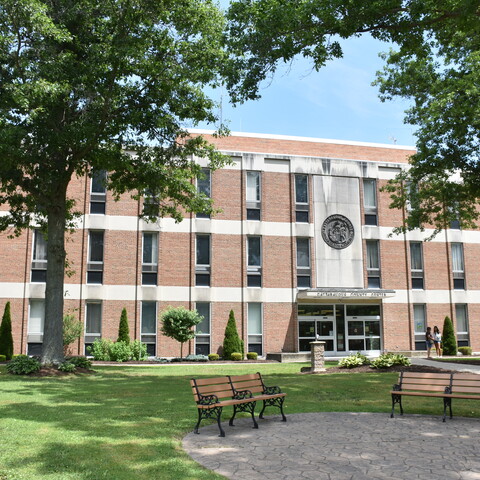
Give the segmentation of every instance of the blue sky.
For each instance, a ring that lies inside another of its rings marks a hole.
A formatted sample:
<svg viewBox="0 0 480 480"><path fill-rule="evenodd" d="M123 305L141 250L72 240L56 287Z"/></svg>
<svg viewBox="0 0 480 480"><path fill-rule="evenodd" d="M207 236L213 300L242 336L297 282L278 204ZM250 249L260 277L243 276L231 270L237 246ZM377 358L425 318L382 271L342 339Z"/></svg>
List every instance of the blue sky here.
<svg viewBox="0 0 480 480"><path fill-rule="evenodd" d="M389 50L389 45L377 41L368 36L343 41L344 57L330 62L319 73L312 70L311 63L302 58L277 73L271 82L262 86L260 100L247 102L234 108L228 103L228 97L223 96L223 117L232 132L264 133L391 144L413 146L415 143L414 128L403 123L404 112L408 105L406 101L399 99L382 103L378 97L378 88L371 85L377 71L383 68L383 60L378 57L378 52ZM219 101L220 91L213 96ZM203 124L199 128L213 128Z"/></svg>

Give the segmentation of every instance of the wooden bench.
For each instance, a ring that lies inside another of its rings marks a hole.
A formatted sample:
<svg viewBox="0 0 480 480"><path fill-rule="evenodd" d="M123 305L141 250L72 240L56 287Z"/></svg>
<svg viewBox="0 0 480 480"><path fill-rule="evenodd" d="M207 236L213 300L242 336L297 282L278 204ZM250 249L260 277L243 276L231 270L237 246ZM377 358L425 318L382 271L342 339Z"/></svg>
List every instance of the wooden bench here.
<svg viewBox="0 0 480 480"><path fill-rule="evenodd" d="M263 407L259 417L263 419L263 413L266 407L273 406L279 407L282 415L282 421L287 421L283 411L283 404L286 393L281 392L280 387L266 387L260 373L253 374L200 379L191 379L192 392L197 405L198 420L193 432L197 433L202 418L212 418L216 419L220 432L220 436L224 437L225 433L221 425L221 415L224 406L233 406L233 414L229 421L229 425L234 426L233 421L238 411L250 413L255 428L259 428L254 413L257 401L263 401Z"/></svg>
<svg viewBox="0 0 480 480"><path fill-rule="evenodd" d="M438 397L443 399L444 405L443 421L445 422L447 408L449 408L450 418L452 418L452 398L465 399L473 399L480 400L480 375L465 373L426 373L400 372L398 383L394 385L391 392L392 398L392 407L391 418L393 418L395 405L399 403L400 413L403 416L402 396L411 396Z"/></svg>

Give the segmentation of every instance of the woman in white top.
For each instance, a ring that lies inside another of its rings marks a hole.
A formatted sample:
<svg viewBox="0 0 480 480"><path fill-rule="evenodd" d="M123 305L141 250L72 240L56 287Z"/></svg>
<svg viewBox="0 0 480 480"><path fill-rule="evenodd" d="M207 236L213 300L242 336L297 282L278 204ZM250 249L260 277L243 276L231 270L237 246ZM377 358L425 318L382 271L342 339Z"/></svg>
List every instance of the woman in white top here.
<svg viewBox="0 0 480 480"><path fill-rule="evenodd" d="M440 357L442 356L441 347L441 334L437 326L434 326L433 336L435 349L436 349L437 356Z"/></svg>

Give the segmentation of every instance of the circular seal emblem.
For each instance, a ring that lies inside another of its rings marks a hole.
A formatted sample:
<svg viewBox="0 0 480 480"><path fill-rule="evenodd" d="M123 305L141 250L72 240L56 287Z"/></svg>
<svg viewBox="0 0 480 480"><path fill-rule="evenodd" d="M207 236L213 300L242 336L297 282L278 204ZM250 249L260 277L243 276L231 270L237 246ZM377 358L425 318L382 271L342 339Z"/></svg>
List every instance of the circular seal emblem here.
<svg viewBox="0 0 480 480"><path fill-rule="evenodd" d="M349 246L352 242L354 238L354 229L353 225L349 219L342 215L336 214L337 215L332 215L326 218L322 225L322 236L325 242L331 247L337 249L343 249Z"/></svg>

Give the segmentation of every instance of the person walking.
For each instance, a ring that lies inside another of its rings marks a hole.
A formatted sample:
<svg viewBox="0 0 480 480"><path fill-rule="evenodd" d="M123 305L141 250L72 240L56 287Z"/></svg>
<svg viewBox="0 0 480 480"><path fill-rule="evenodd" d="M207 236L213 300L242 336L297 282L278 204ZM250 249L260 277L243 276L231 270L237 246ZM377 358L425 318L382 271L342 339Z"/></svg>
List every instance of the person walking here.
<svg viewBox="0 0 480 480"><path fill-rule="evenodd" d="M442 336L439 330L438 326L434 326L433 333L433 339L435 348L437 355L437 357L442 357L441 342Z"/></svg>
<svg viewBox="0 0 480 480"><path fill-rule="evenodd" d="M434 345L434 338L431 331L431 327L427 327L425 334L426 342L427 354L427 358L431 358L431 350Z"/></svg>

